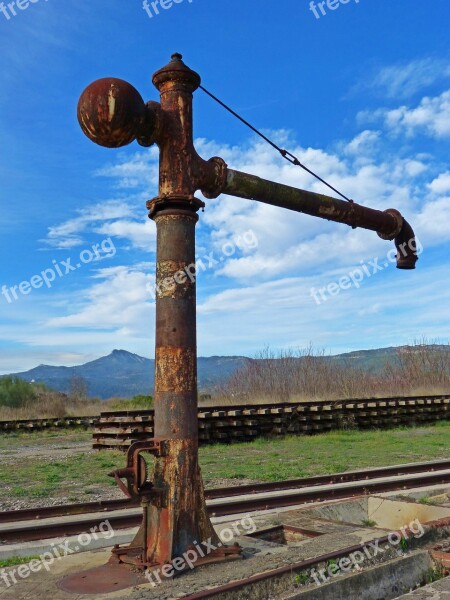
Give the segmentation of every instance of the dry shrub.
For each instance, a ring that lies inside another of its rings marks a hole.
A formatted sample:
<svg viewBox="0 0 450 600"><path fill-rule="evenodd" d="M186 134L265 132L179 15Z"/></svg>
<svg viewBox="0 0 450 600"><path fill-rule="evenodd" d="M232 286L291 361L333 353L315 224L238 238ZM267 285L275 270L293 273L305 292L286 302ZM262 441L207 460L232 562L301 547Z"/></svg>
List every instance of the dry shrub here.
<svg viewBox="0 0 450 600"><path fill-rule="evenodd" d="M324 351L317 351L311 346L304 350L289 350L275 354L267 348L258 354L255 360L250 360L230 378L227 384L217 391L212 404L238 405L277 402L296 402L304 400L324 399L328 400L402 395L450 393L450 346L430 344L424 339L411 346L398 349L393 361L385 365L378 374L370 373L349 363L337 362L326 356Z"/></svg>
<svg viewBox="0 0 450 600"><path fill-rule="evenodd" d="M359 369L344 367L326 358L324 351L317 352L311 346L304 350L289 350L275 354L267 348L258 354L255 360L249 360L243 368L237 371L220 391L220 402L227 401L236 404L242 404L272 402L290 402L317 398L338 399L364 395L369 387L373 385L373 376Z"/></svg>
<svg viewBox="0 0 450 600"><path fill-rule="evenodd" d="M0 420L4 421L13 420L18 420L52 418L60 418L72 416L96 416L101 412L103 405L101 401L93 399L84 401L80 400L78 401L72 400L62 393L46 389L41 389L35 391L35 398L32 400L27 400L21 407L17 407L0 406Z"/></svg>
<svg viewBox="0 0 450 600"><path fill-rule="evenodd" d="M450 345L431 344L424 338L415 341L413 346L409 346L398 349L395 363L386 364L385 369L387 384L401 393L409 394L413 393L418 394L422 393L437 394L450 392Z"/></svg>

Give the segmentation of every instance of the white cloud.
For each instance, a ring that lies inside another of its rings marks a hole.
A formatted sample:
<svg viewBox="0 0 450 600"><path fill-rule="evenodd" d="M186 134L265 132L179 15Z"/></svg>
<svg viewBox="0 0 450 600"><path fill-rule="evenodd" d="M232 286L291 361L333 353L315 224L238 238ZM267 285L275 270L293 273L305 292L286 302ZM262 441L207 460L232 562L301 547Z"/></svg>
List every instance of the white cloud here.
<svg viewBox="0 0 450 600"><path fill-rule="evenodd" d="M441 173L441 174L429 184L428 183L428 188L434 193L438 194L442 194L450 191L450 172Z"/></svg>
<svg viewBox="0 0 450 600"><path fill-rule="evenodd" d="M130 156L127 154L119 157L116 163L107 165L99 169L95 172L95 176L106 177L116 180L115 187L122 189L140 187L144 185L156 186L158 182L158 166L159 150L154 146L146 150L137 152Z"/></svg>
<svg viewBox="0 0 450 600"><path fill-rule="evenodd" d="M238 353L250 355L268 343L273 347L306 347L312 340L317 348L323 347L335 352L372 347L395 345L411 342L421 334L433 339L443 335L450 317L450 281L446 274L449 266L445 265L422 270L419 263L417 271L398 271L394 266L365 280L359 289L342 290L339 295L317 305L311 295L311 287L319 288L337 280L348 272L343 269L329 271L325 270L316 276L283 278L263 283L250 283L240 288L231 288L208 297L199 305L199 344L200 352L203 356L216 347L219 338L221 348L238 348ZM436 281L442 282L439 291L439 307L431 300L436 294Z"/></svg>
<svg viewBox="0 0 450 600"><path fill-rule="evenodd" d="M84 241L83 235L91 232L117 237L128 240L133 247L148 250L154 250L155 234L155 225L148 220L144 202L150 197L153 190L156 195L158 180L158 150L155 146L151 148L131 155L120 154L116 164L108 164L95 172L93 176L109 178L113 181L112 187L116 189L134 189L133 196L129 196L125 199L110 200L80 209L77 216L57 225L50 227L47 237L44 241L49 245L61 249L69 249L81 245Z"/></svg>
<svg viewBox="0 0 450 600"><path fill-rule="evenodd" d="M126 220L118 220L105 223L101 226L95 229L96 232L107 236L117 237L129 240L134 247L147 251L154 251L156 244L156 228L153 222L147 218L142 222Z"/></svg>
<svg viewBox="0 0 450 600"><path fill-rule="evenodd" d="M50 227L45 242L52 247L66 249L75 247L80 245L84 242L82 234L92 226L100 222L108 221L129 216L132 214L131 207L124 202L116 200L111 200L101 203L97 203L91 206L77 210L78 216L68 220L58 225Z"/></svg>
<svg viewBox="0 0 450 600"><path fill-rule="evenodd" d="M134 267L121 266L99 269L93 279L101 280L82 292L78 300L78 306L71 306L72 314L47 320L46 326L53 329L76 328L86 328L94 330L107 330L114 331L122 336L136 335L140 336L142 332L142 324L148 321L151 311L151 297L148 286L152 284L152 275L142 271L144 265L140 264Z"/></svg>
<svg viewBox="0 0 450 600"><path fill-rule="evenodd" d="M392 133L396 135L405 135L411 137L417 134L424 134L434 138L441 139L450 137L450 89L435 97L424 97L414 109L407 106L401 106L395 109L379 109L373 112L365 111L359 113L358 117L361 122L367 121L372 122L380 121L384 122L384 126Z"/></svg>
<svg viewBox="0 0 450 600"><path fill-rule="evenodd" d="M379 140L382 132L369 130L365 130L359 134L344 147L344 153L351 155L359 155L363 154L364 158L368 158L367 155L372 153L372 152L378 145Z"/></svg>
<svg viewBox="0 0 450 600"><path fill-rule="evenodd" d="M388 98L397 99L408 98L434 84L450 78L450 62L440 59L424 58L415 60L405 63L405 62L383 67L355 87L352 91L361 92L367 90L374 92L379 92Z"/></svg>
<svg viewBox="0 0 450 600"><path fill-rule="evenodd" d="M450 213L450 196L439 198L435 201L429 202L425 205L418 215L414 216L414 225L419 235L421 242L426 246L436 245L445 242L450 241L450 220L448 216Z"/></svg>

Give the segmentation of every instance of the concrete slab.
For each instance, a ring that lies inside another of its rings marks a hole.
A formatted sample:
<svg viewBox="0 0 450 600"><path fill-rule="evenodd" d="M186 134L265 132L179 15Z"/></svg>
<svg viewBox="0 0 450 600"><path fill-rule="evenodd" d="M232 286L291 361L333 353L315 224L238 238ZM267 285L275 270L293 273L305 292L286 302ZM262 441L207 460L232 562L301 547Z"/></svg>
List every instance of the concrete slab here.
<svg viewBox="0 0 450 600"><path fill-rule="evenodd" d="M237 536L232 542L237 541L246 552L247 560L208 566L190 571L173 580L163 580L162 584L152 586L150 583L133 589L106 595L85 596L63 592L58 587L58 582L68 574L84 571L106 563L110 556L110 549L89 551L55 560L48 571L42 568L39 572L29 573L24 577L20 577L17 572L17 567L0 571L0 600L89 600L141 599L150 600L167 600L185 595L234 580L240 579L292 563L323 555L328 552L353 546L376 538L381 533L367 528L349 527L338 525L339 529L310 540L307 544L297 548L264 544L261 540L255 540L245 535ZM289 518L285 518L285 512L265 516L255 515L254 520L257 528L291 522ZM233 521L229 520L216 525L217 529L229 528ZM16 584L12 581L11 572L16 580ZM6 574L6 582L1 577Z"/></svg>
<svg viewBox="0 0 450 600"><path fill-rule="evenodd" d="M306 514L327 519L338 522L351 523L358 525L370 524L374 527L395 531L407 526L414 522L424 524L450 517L450 507L430 505L412 501L404 501L378 496L367 496L362 498L337 502L332 504L323 504L307 510Z"/></svg>
<svg viewBox="0 0 450 600"><path fill-rule="evenodd" d="M447 484L438 484L431 486L423 486L411 488L403 491L396 491L377 493L377 496L397 499L407 498L418 501L423 498L440 495L450 495L450 486Z"/></svg>
<svg viewBox="0 0 450 600"><path fill-rule="evenodd" d="M207 566L187 572L175 579L163 579L162 583L141 585L133 589L106 595L85 596L63 592L58 586L58 582L68 574L80 572L105 564L110 556L110 549L90 551L54 560L48 571L44 569L21 576L16 567L15 577L17 582L12 582L10 575L11 569L0 570L0 600L103 600L166 600L183 597L206 588L222 585L234 580L244 579L262 572L284 567L309 559L314 559L334 551L338 551L361 544L365 544L389 533L388 529L377 529L350 523L333 523L310 513L313 506L309 505L298 511L292 508L258 513L251 516L257 529L284 524L299 527L318 532L320 535L297 547L280 546L253 539L247 535L252 531L240 527L240 535L235 536L229 543L238 542L244 550L248 560ZM213 519L217 530L230 529L236 522L250 516L245 515ZM294 576L289 572L281 591L294 590ZM109 544L118 543L119 539L113 538ZM356 597L347 594L345 600ZM282 598L281 593L271 597ZM257 600L267 596L255 596ZM361 506L366 506L366 498ZM130 538L133 532L128 532Z"/></svg>
<svg viewBox="0 0 450 600"><path fill-rule="evenodd" d="M372 600L376 599L391 600L396 597L398 593L415 587L423 581L426 574L433 564L427 551L418 551L406 556L378 565L365 569L359 573L335 577L328 583L317 585L312 588L289 595L283 596L283 600Z"/></svg>
<svg viewBox="0 0 450 600"><path fill-rule="evenodd" d="M417 474L408 475L384 477L382 477L372 479L369 483L388 483L401 480L406 489L408 486L408 482L417 478ZM343 483L337 483L333 484L333 489L342 491L350 490L355 486L354 482L347 482ZM324 491L329 489L330 485L319 485L315 486L302 488L302 491ZM277 497L281 494L278 490L271 492L266 492L262 494L257 494L258 498L270 498ZM223 499L213 499L207 501L207 506L213 510L214 506L219 505L223 502ZM256 498L255 494L247 494L234 497L232 498L236 501ZM292 490L283 490L283 496L288 497L299 492L297 488ZM428 478L435 477L435 473L430 472L428 473L424 473L422 477L425 485ZM450 475L450 470L442 470L442 475Z"/></svg>
<svg viewBox="0 0 450 600"><path fill-rule="evenodd" d="M394 600L450 600L450 577L446 578L404 595L400 596Z"/></svg>
<svg viewBox="0 0 450 600"><path fill-rule="evenodd" d="M111 537L107 534L97 534L97 539L91 538L88 546L82 547L78 541L79 536L67 536L27 542L8 544L0 544L0 560L3 560L14 557L26 557L37 556L47 552L51 552L62 545L67 544L70 549L76 549L76 552L92 551L98 549L107 548L111 546ZM137 533L138 528L127 529L114 531L114 543L119 544L126 544L130 543Z"/></svg>

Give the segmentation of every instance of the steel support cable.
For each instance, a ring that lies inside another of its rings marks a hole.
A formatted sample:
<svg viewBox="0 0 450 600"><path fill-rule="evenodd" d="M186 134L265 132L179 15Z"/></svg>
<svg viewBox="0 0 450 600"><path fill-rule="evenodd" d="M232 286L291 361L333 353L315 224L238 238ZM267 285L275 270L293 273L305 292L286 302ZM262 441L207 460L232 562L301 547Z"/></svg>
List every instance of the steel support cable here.
<svg viewBox="0 0 450 600"><path fill-rule="evenodd" d="M282 157L292 164L300 167L317 179L344 199L349 202L354 202L310 169L305 165L301 163L299 159L287 150L283 149L247 121L217 97L201 85L200 84L200 89L239 120L280 153Z"/></svg>

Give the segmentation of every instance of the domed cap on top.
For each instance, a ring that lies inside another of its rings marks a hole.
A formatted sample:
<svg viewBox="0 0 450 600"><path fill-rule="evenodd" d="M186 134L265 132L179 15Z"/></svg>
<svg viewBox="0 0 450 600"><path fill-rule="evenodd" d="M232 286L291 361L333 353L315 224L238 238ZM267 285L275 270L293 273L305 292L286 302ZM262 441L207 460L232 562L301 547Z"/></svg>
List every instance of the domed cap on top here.
<svg viewBox="0 0 450 600"><path fill-rule="evenodd" d="M164 83L168 81L176 81L185 83L193 91L198 88L201 82L200 75L186 66L182 59L182 55L178 53L172 54L171 61L166 66L156 72L153 76L152 80L154 85L160 90Z"/></svg>

